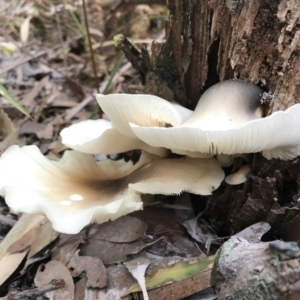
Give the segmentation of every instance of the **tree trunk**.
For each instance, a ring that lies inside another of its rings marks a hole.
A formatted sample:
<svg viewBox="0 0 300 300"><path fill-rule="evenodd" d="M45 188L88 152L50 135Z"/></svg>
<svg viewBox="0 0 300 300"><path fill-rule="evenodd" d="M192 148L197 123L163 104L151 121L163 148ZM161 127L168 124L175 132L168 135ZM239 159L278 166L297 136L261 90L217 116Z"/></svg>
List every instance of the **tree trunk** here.
<svg viewBox="0 0 300 300"><path fill-rule="evenodd" d="M222 80L236 78L259 85L267 92L272 100L266 110L266 115L278 110L283 110L300 101L300 0L178 0L169 0L170 17L166 25L166 43L152 45L152 71L146 75L146 91L169 100L174 100L189 108L195 108L200 96L208 87ZM276 237L291 240L300 241L300 173L300 162L298 158L292 161L267 160L259 154L255 154L253 159L251 175L245 184L237 186L222 185L209 200L206 215L219 234L226 235L234 233L258 221L266 221L271 224ZM232 170L239 168L240 161L236 161Z"/></svg>

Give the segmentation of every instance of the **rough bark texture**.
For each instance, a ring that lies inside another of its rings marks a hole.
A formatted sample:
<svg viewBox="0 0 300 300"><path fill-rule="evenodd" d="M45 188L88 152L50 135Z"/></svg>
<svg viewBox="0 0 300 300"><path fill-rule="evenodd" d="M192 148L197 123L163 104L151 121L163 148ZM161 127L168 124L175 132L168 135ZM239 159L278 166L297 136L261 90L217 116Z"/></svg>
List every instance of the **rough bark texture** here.
<svg viewBox="0 0 300 300"><path fill-rule="evenodd" d="M203 92L212 85L223 80L237 78L259 85L273 98L265 113L269 114L277 110L283 110L300 101L300 0L211 0L168 0L170 16L166 26L167 38L165 44L154 44L152 48L152 71L146 75L146 91L169 100L175 100L187 107L194 108ZM258 221L266 221L270 223L276 236L283 239L300 241L300 216L299 212L300 186L300 159L292 161L267 160L259 154L255 154L252 165L252 171L246 184L235 186L222 185L209 201L206 217L220 234L227 235L234 233ZM237 169L241 162L237 161L232 169Z"/></svg>
<svg viewBox="0 0 300 300"><path fill-rule="evenodd" d="M165 44L152 44L152 70L146 75L146 92L170 100L174 100L187 107L193 109L202 93L213 84L223 80L236 78L259 85L267 92L271 100L265 111L266 115L278 110L283 110L300 101L300 0L167 0L170 16L166 26L167 37ZM205 217L220 235L231 235L256 222L263 221L270 223L273 237L300 242L300 158L291 161L267 160L259 154L255 154L252 163L252 171L246 183L236 186L229 186L224 183L208 201ZM293 276L295 270L299 281L299 262L295 259L297 266L289 266L293 270L284 274ZM237 160L229 172L237 170L242 162ZM279 285L284 278L280 277Z"/></svg>
<svg viewBox="0 0 300 300"><path fill-rule="evenodd" d="M224 244L218 253L211 276L211 282L216 292L219 299L232 300L236 299L241 300L270 299L275 300L290 299L294 300L299 299L300 295L299 287L300 273L300 261L299 263L300 252L297 243L291 242L288 243L280 241L276 241L265 243L250 243L245 240L233 237Z"/></svg>
<svg viewBox="0 0 300 300"><path fill-rule="evenodd" d="M162 47L157 45L153 47L153 54L154 72L150 76L159 77L160 87L164 84L172 91L174 99L183 104L193 108L204 90L219 81L236 78L258 84L274 94L270 111L286 108L299 101L300 87L300 5L299 0L208 0L201 1L194 0L169 0L168 4L170 11L170 16L167 25L167 41ZM156 88L156 93L163 95L164 91ZM151 77L147 83L151 91Z"/></svg>

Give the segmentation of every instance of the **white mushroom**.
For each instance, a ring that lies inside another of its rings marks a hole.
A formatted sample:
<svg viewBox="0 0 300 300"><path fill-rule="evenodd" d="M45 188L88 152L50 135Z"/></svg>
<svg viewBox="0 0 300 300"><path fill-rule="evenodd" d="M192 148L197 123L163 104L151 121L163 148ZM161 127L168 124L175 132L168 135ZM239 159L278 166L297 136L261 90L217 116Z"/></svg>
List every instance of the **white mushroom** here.
<svg viewBox="0 0 300 300"><path fill-rule="evenodd" d="M157 127L175 126L179 125L187 119L193 112L177 104L173 104L161 98L151 95L112 94L105 95L97 94L97 100L101 108L109 118L111 120L112 124L118 131L124 135L135 139L136 137L131 130L129 124L131 122L135 124L147 127L148 126L159 126Z"/></svg>
<svg viewBox="0 0 300 300"><path fill-rule="evenodd" d="M258 100L259 90L249 88L238 81L230 81L230 84L223 83L224 89L218 88L212 92L208 91L204 93L192 117L180 126L170 128L144 127L131 123L131 127L136 136L148 144L154 147L162 147L184 151L228 155L261 152L268 159L274 158L287 159L293 159L300 154L300 117L300 104L296 104L285 111L278 111L267 117L261 119L261 109ZM213 111L209 111L206 104L198 113L198 110L202 107L201 102L204 96L205 103L209 101L209 95L213 96L212 100L211 98ZM230 95L234 98L231 102L229 101ZM245 99L249 100L250 104L245 103ZM228 117L231 110L233 112L232 116ZM206 109L207 117L203 113ZM253 100L250 96L253 91ZM223 101L224 97L229 103ZM219 100L219 106L215 103ZM243 98L243 89L245 98Z"/></svg>
<svg viewBox="0 0 300 300"><path fill-rule="evenodd" d="M179 150L171 149L172 153L173 153L186 156L194 158L210 158L214 156L214 154L208 153L193 152L185 150Z"/></svg>
<svg viewBox="0 0 300 300"><path fill-rule="evenodd" d="M201 97L191 117L187 121L182 124L183 127L196 128L203 130L216 131L222 131L239 127L252 120L263 117L263 111L260 101L263 91L258 87L252 84L237 80L229 80L216 84L207 90Z"/></svg>
<svg viewBox="0 0 300 300"><path fill-rule="evenodd" d="M99 120L88 120L77 123L63 129L60 134L62 138L62 143L70 148L80 152L91 154L110 154L127 152L128 151L138 149L144 150L150 153L163 157L167 156L167 149L161 148L154 148L143 142L137 138L132 138L122 135L117 129L112 127L111 122L101 119Z"/></svg>
<svg viewBox="0 0 300 300"><path fill-rule="evenodd" d="M220 154L221 155L216 155L216 159L218 160L222 167L228 167L232 165L234 161L234 157L232 155Z"/></svg>
<svg viewBox="0 0 300 300"><path fill-rule="evenodd" d="M238 171L227 176L226 175L225 182L228 184L233 185L237 185L243 183L247 180L247 175L250 173L251 169L249 165L243 165Z"/></svg>
<svg viewBox="0 0 300 300"><path fill-rule="evenodd" d="M66 233L77 233L85 226L91 222L101 223L111 219L115 219L121 216L142 208L141 193L156 194L177 194L185 191L205 195L211 194L220 184L224 177L224 173L216 159L158 159L144 152L136 164L129 162L108 160L96 162L91 155L81 153L74 151L66 151L60 161L52 161L43 156L36 146L26 146L21 148L17 146L12 146L0 157L0 195L4 197L7 204L13 211L35 214L45 214L53 224L55 230Z"/></svg>

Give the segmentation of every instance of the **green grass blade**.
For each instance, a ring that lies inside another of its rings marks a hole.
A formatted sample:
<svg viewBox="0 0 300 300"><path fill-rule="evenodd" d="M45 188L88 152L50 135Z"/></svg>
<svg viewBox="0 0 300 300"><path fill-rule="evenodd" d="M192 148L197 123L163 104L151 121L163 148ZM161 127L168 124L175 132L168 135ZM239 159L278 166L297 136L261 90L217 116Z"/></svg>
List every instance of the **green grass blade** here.
<svg viewBox="0 0 300 300"><path fill-rule="evenodd" d="M123 53L122 55L119 59L113 70L107 83L102 94L106 95L109 90L113 79L116 74L120 68L125 57L125 56ZM95 117L99 110L99 106L98 103L96 103L92 110L91 115L90 113L89 119L93 119Z"/></svg>
<svg viewBox="0 0 300 300"><path fill-rule="evenodd" d="M83 25L82 25L72 9L68 9L68 12L75 23L78 29L84 38L88 37L87 36L86 30L84 29Z"/></svg>
<svg viewBox="0 0 300 300"><path fill-rule="evenodd" d="M6 88L0 83L0 94L4 97L17 109L25 115L30 118L32 117L29 114L16 98L12 96Z"/></svg>

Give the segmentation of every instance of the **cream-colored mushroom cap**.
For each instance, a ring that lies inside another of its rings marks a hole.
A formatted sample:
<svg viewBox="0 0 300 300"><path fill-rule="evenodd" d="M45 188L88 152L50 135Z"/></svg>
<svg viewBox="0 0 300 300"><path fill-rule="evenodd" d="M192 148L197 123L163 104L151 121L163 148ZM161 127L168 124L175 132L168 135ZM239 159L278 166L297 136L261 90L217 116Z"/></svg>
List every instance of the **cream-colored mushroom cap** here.
<svg viewBox="0 0 300 300"><path fill-rule="evenodd" d="M105 160L106 161L95 162L92 156L74 151L66 151L60 161L52 161L43 156L36 146L26 146L21 148L17 146L12 146L0 157L0 177L6 174L0 193L4 198L7 204L13 211L34 214L45 214L53 224L55 230L65 233L77 233L85 226L91 222L104 222L110 219L115 219L121 216L142 208L140 197L134 193L130 194L120 178L126 176L150 161L152 157L145 154L138 163L134 165L130 162Z"/></svg>
<svg viewBox="0 0 300 300"><path fill-rule="evenodd" d="M230 127L233 123L225 118L221 119L223 128L216 129L220 125L212 125L212 129L204 129L196 127L203 125L202 121L196 122L194 113L183 125L172 128L142 127L131 123L131 127L136 136L148 144L154 147L162 147L174 149L178 151L186 151L216 154L218 155L223 154L231 155L236 154L253 153L262 151L263 155L268 159L276 158L283 159L293 159L300 154L300 117L300 104L296 104L285 111L278 111L264 118L252 119L241 125L237 125L237 127L224 130L225 126ZM209 122L205 120L205 128L207 128ZM255 106L252 111L256 114ZM216 119L213 118L217 124Z"/></svg>
<svg viewBox="0 0 300 300"><path fill-rule="evenodd" d="M233 185L237 185L243 183L247 180L247 175L250 173L251 169L249 165L242 165L238 171L227 176L226 175L225 182L228 184Z"/></svg>
<svg viewBox="0 0 300 300"><path fill-rule="evenodd" d="M60 134L62 138L62 143L70 148L80 152L91 154L110 154L127 152L128 151L138 149L144 150L150 153L163 157L167 156L168 149L151 147L137 138L131 138L123 135L115 128L113 128L111 122L101 119L99 120L88 120L77 123L63 129Z"/></svg>
<svg viewBox="0 0 300 300"><path fill-rule="evenodd" d="M112 124L119 132L128 137L135 138L135 136L130 128L129 123L131 122L135 124L147 127L152 126L164 127L169 126L175 126L179 125L189 117L193 112L177 104L173 104L161 98L151 95L112 94L106 95L97 94L97 100L101 108L109 118L111 120Z"/></svg>
<svg viewBox="0 0 300 300"><path fill-rule="evenodd" d="M239 127L252 120L263 117L263 109L260 101L263 93L262 89L252 84L238 80L227 80L214 85L207 90L201 97L192 115L188 120L181 125L184 127L195 127L204 130L226 130Z"/></svg>
<svg viewBox="0 0 300 300"><path fill-rule="evenodd" d="M77 233L85 226L92 222L102 223L110 219L113 220L121 216L143 208L140 193L157 194L176 194L186 191L204 195L211 194L220 184L224 178L224 173L218 162L214 159L160 159L144 152L137 163L107 160L96 162L91 155L81 153L74 151L66 151L60 161L52 161L43 156L36 146L26 146L21 148L17 146L12 146L0 157L0 177L2 181L0 188L0 195L4 197L7 204L13 211L35 214L45 214L53 224L53 228L60 232L72 234Z"/></svg>

